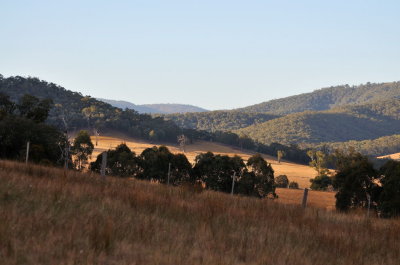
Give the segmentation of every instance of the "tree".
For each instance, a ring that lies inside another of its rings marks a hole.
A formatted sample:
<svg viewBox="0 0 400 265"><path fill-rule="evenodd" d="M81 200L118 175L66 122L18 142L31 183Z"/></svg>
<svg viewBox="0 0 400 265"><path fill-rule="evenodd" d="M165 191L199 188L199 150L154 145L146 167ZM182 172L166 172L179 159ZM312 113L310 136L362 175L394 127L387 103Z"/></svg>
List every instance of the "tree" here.
<svg viewBox="0 0 400 265"><path fill-rule="evenodd" d="M195 165L193 169L193 173L196 179L203 181L208 189L230 193L231 192L233 177L234 174L239 177L244 172L246 168L244 162L241 158L237 156L233 157L222 155L215 155L211 152L207 152L198 155L195 159Z"/></svg>
<svg viewBox="0 0 400 265"><path fill-rule="evenodd" d="M327 157L325 153L321 151L310 150L308 151L307 152L308 157L309 156L311 160L310 165L312 167L317 171L318 176L327 175L328 175L329 171L326 167L327 163Z"/></svg>
<svg viewBox="0 0 400 265"><path fill-rule="evenodd" d="M158 147L154 145L154 147L145 149L141 154L139 158L140 172L138 175L139 178L144 179L157 181L161 183L168 183L168 172L170 168L170 184L177 185L183 182L190 181L191 165L187 159L183 154L179 154L175 155L171 153L167 147L163 146Z"/></svg>
<svg viewBox="0 0 400 265"><path fill-rule="evenodd" d="M400 216L400 162L391 160L384 165L380 168L379 173L381 177L380 181L382 185L381 192L379 196L378 207L382 217L393 217Z"/></svg>
<svg viewBox="0 0 400 265"><path fill-rule="evenodd" d="M0 93L0 119L5 116L13 114L14 111L16 107L15 105L16 104L11 101L9 96L3 93Z"/></svg>
<svg viewBox="0 0 400 265"><path fill-rule="evenodd" d="M85 165L86 165L88 160L93 152L94 146L90 138L90 137L89 133L85 130L81 130L76 137L72 146L72 153L75 155L76 159L75 163L76 167L78 170L82 170L84 166Z"/></svg>
<svg viewBox="0 0 400 265"><path fill-rule="evenodd" d="M311 185L310 189L311 188L313 190L320 190L325 191L329 188L328 187L332 185L332 178L326 175L321 175L314 178L315 179L310 179Z"/></svg>
<svg viewBox="0 0 400 265"><path fill-rule="evenodd" d="M278 163L280 163L282 158L285 156L285 152L283 150L279 150L278 149L277 154Z"/></svg>
<svg viewBox="0 0 400 265"><path fill-rule="evenodd" d="M36 97L28 94L25 94L20 100L18 105L17 106L18 109L21 116L35 121L39 123L44 122L47 118L49 114L51 107L53 103L51 99L46 99L40 100Z"/></svg>
<svg viewBox="0 0 400 265"><path fill-rule="evenodd" d="M377 189L377 185L373 182L376 177L376 172L372 164L366 157L351 150L348 154L338 151L335 152L336 160L336 166L337 172L333 179L333 187L339 191L336 195L336 208L341 211L346 211L352 208L363 207L368 207L368 200L370 199L373 203L377 201L375 190Z"/></svg>
<svg viewBox="0 0 400 265"><path fill-rule="evenodd" d="M285 175L280 175L275 178L275 183L276 187L283 188L288 188L289 182L288 177Z"/></svg>
<svg viewBox="0 0 400 265"><path fill-rule="evenodd" d="M123 143L119 145L113 150L108 150L107 155L106 174L111 175L123 177L131 177L135 176L138 172L138 160L134 152L132 152L126 144ZM97 156L96 161L91 163L90 168L93 171L100 173L102 161L102 153Z"/></svg>
<svg viewBox="0 0 400 265"><path fill-rule="evenodd" d="M259 154L255 154L248 159L247 166L251 168L251 170L254 175L254 190L258 197L263 198L270 194L274 197L276 197L275 189L274 176L274 172L270 164L265 161L263 157Z"/></svg>

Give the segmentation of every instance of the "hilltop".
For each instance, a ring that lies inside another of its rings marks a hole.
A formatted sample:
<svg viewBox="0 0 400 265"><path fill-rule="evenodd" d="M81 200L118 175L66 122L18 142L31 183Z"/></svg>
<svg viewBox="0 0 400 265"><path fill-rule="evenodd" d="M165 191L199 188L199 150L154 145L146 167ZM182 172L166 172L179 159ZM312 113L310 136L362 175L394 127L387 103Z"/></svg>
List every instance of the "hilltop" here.
<svg viewBox="0 0 400 265"><path fill-rule="evenodd" d="M115 107L123 109L127 108L132 109L140 113L155 114L164 114L179 113L183 113L194 112L192 113L201 112L207 112L208 110L195 106L191 105L183 104L173 104L169 103L165 104L147 104L137 105L127 101L106 99L100 98L96 98L99 100L107 103Z"/></svg>
<svg viewBox="0 0 400 265"><path fill-rule="evenodd" d="M306 111L316 111L327 110L341 106L362 104L391 99L396 98L400 98L400 82L390 82L386 83L369 83L356 86L343 85L320 89L310 93L306 93L279 99L268 101L243 108L237 109L238 111L253 112L266 112L281 115Z"/></svg>

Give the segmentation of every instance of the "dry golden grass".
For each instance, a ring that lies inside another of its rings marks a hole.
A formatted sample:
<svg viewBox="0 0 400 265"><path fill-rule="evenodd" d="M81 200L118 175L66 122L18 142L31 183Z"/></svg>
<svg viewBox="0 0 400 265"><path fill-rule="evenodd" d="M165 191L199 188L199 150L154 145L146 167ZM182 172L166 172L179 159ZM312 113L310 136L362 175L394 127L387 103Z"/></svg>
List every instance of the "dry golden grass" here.
<svg viewBox="0 0 400 265"><path fill-rule="evenodd" d="M308 166L290 162L283 160L280 164L274 157L266 155L262 155L272 166L275 172L275 176L282 175L287 175L290 181L294 181L298 183L301 188L310 187L310 179L316 177L316 171L312 168ZM139 154L145 149L154 146L155 144L141 140L134 139L114 132L109 136L98 136L98 145L96 146L92 156L92 160L96 159L97 155L102 152L113 148L122 143L126 143L129 148L137 154ZM246 161L251 155L256 154L253 152L245 151L221 144L212 142L201 141L197 141L193 144L187 145L185 154L191 163L194 163L194 159L198 154L210 151L217 154L227 155L232 156L237 155L241 156ZM174 153L182 153L179 147L168 144L164 144ZM96 142L96 138L92 137L93 144Z"/></svg>
<svg viewBox="0 0 400 265"><path fill-rule="evenodd" d="M171 264L175 265L202 264L222 265L227 264L328 264L400 264L400 220L367 219L363 216L339 214L335 212L310 207L305 210L298 206L281 204L267 199L263 200L242 197L213 192L196 192L189 188L177 188L135 180L109 178L103 183L98 175L84 174L70 171L64 174L63 170L6 161L0 161L0 264Z"/></svg>
<svg viewBox="0 0 400 265"><path fill-rule="evenodd" d="M396 160L400 160L400 153L396 153L387 155L384 156L380 156L378 157L379 159L388 158Z"/></svg>
<svg viewBox="0 0 400 265"><path fill-rule="evenodd" d="M331 192L317 191L309 190L308 193L307 205L312 207L333 210L335 209L335 192ZM303 197L304 190L300 189L296 189L276 188L276 192L279 197L277 201L281 203L289 204L294 205L301 205Z"/></svg>

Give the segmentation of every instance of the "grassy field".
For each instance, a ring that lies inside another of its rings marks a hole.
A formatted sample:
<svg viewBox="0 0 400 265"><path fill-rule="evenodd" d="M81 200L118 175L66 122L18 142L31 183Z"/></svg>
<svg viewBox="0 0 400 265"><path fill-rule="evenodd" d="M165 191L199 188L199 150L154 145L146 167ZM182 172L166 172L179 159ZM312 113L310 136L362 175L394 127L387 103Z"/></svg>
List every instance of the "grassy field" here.
<svg viewBox="0 0 400 265"><path fill-rule="evenodd" d="M294 163L283 160L279 164L275 157L264 155L263 156L272 166L275 172L275 176L282 175L287 175L290 181L298 182L300 187L304 188L310 186L310 179L316 177L316 171L308 166ZM245 151L221 144L212 142L198 141L193 144L187 145L185 154L191 163L194 163L194 159L198 154L210 151L217 154L227 155L232 156L236 154L247 160L251 155L256 154L253 152ZM92 160L96 159L97 155L102 152L115 147L123 142L127 144L131 150L138 154L139 154L145 149L155 145L145 141L135 139L119 134L114 133L113 136L98 136L98 145L96 146L92 156ZM183 153L178 146L173 146L166 144L172 153ZM92 137L93 144L96 142L96 138Z"/></svg>
<svg viewBox="0 0 400 265"><path fill-rule="evenodd" d="M109 178L104 183L98 175L85 174L57 169L5 161L0 161L0 264L174 264L216 264L220 265L229 264L328 264L400 264L400 220L384 220L352 214L346 215L311 207L304 210L298 206L278 203L274 201L242 197L207 191L199 192L187 187L171 187L136 180Z"/></svg>
<svg viewBox="0 0 400 265"><path fill-rule="evenodd" d="M377 157L381 159L384 158L388 158L396 160L400 160L400 153L393 153L395 154L391 154L383 156Z"/></svg>

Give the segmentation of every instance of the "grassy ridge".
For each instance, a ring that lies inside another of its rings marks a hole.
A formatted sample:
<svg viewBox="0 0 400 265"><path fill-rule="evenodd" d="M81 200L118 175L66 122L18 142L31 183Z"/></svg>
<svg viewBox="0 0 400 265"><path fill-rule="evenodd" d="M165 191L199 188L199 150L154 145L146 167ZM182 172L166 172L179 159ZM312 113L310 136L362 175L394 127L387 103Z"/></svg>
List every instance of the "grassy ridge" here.
<svg viewBox="0 0 400 265"><path fill-rule="evenodd" d="M65 176L62 170L37 166L28 166L12 162L0 161L0 263L5 264L213 264L397 264L400 259L399 245L400 221L396 220L367 219L360 216L338 214L334 212L310 208L305 211L298 207L284 205L270 201L239 197L212 192L197 192L190 188L174 188L133 180L108 179L106 184L96 175L68 172Z"/></svg>

